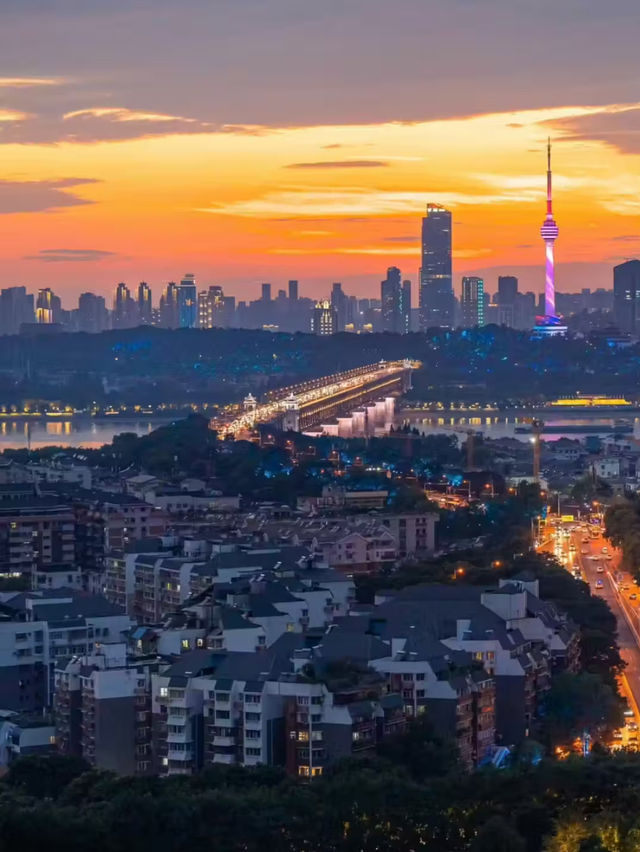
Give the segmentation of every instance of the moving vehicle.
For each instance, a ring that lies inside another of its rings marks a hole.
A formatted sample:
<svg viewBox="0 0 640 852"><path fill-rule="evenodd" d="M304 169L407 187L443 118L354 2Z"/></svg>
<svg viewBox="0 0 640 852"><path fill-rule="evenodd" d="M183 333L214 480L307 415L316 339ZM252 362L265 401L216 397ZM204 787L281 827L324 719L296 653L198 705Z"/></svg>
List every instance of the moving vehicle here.
<svg viewBox="0 0 640 852"><path fill-rule="evenodd" d="M602 589L604 585L602 580L601 579L597 579L599 580L596 580L595 587L597 589Z"/></svg>
<svg viewBox="0 0 640 852"><path fill-rule="evenodd" d="M629 599L633 601L637 600L637 595L634 591L629 597Z"/></svg>
<svg viewBox="0 0 640 852"><path fill-rule="evenodd" d="M603 554L607 554L608 552L608 548L605 546L602 547L602 552Z"/></svg>
<svg viewBox="0 0 640 852"><path fill-rule="evenodd" d="M602 565L598 565L596 568L596 572L599 573L604 573L604 569Z"/></svg>

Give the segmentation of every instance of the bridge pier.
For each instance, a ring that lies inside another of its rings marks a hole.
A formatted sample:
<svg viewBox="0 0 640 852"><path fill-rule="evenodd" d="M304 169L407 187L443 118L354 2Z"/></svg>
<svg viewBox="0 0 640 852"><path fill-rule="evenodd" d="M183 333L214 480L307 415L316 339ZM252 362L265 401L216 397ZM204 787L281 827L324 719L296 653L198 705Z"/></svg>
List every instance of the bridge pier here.
<svg viewBox="0 0 640 852"><path fill-rule="evenodd" d="M353 417L349 415L347 416L337 418L338 422L338 435L341 437L348 438L353 437L354 430L353 429Z"/></svg>
<svg viewBox="0 0 640 852"><path fill-rule="evenodd" d="M384 400L379 400L375 402L375 424L380 426L385 424L386 420L387 412L387 408L386 404Z"/></svg>

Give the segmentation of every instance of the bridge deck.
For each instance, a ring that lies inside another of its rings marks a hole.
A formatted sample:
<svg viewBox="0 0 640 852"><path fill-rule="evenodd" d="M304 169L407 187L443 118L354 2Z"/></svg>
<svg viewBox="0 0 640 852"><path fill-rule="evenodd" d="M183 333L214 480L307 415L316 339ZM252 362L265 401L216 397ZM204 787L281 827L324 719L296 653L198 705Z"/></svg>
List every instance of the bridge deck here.
<svg viewBox="0 0 640 852"><path fill-rule="evenodd" d="M323 416L332 416L338 407L343 407L352 402L355 408L373 394L391 394L402 389L402 377L419 365L415 362L393 361L359 368L281 389L271 394L267 401L259 405L252 411L247 411L226 425L225 433L235 435L250 430L258 423L268 423L279 417L293 401L300 413L301 419L305 426L318 422Z"/></svg>

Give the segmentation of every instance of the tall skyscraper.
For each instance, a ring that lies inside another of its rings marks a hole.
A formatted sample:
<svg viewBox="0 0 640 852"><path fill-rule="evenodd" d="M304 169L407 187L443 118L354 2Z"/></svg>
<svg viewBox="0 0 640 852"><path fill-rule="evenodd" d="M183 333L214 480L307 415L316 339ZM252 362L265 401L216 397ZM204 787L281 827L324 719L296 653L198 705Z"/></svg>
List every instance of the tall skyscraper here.
<svg viewBox="0 0 640 852"><path fill-rule="evenodd" d="M498 281L498 292L497 296L498 314L498 324L513 328L517 323L518 283L518 279L514 276L499 276Z"/></svg>
<svg viewBox="0 0 640 852"><path fill-rule="evenodd" d="M140 282L137 294L137 311L138 315L137 319L139 324L144 325L151 325L152 321L152 294L149 285L145 282Z"/></svg>
<svg viewBox="0 0 640 852"><path fill-rule="evenodd" d="M335 333L337 329L337 317L336 312L330 301L326 300L322 300L315 303L312 313L311 322L311 330L313 334L324 336L331 335Z"/></svg>
<svg viewBox="0 0 640 852"><path fill-rule="evenodd" d="M177 292L177 302L178 324L180 328L195 328L197 320L197 293L195 277L192 273L184 275L180 282Z"/></svg>
<svg viewBox="0 0 640 852"><path fill-rule="evenodd" d="M22 324L34 323L34 298L32 294L27 294L25 286L3 289L0 293L0 334L9 335L18 334Z"/></svg>
<svg viewBox="0 0 640 852"><path fill-rule="evenodd" d="M298 300L298 280L288 280L288 296L289 300L293 302Z"/></svg>
<svg viewBox="0 0 640 852"><path fill-rule="evenodd" d="M236 300L234 296L223 296L222 315L222 325L227 328L234 327L236 319Z"/></svg>
<svg viewBox="0 0 640 852"><path fill-rule="evenodd" d="M105 299L102 297L90 292L80 294L78 301L77 322L79 331L90 333L97 333L105 330L108 326L108 314Z"/></svg>
<svg viewBox="0 0 640 852"><path fill-rule="evenodd" d="M515 304L518 292L518 279L514 276L499 276L498 281L498 298L497 300L500 305Z"/></svg>
<svg viewBox="0 0 640 852"><path fill-rule="evenodd" d="M640 260L632 259L614 267L614 281L613 285L614 307L614 319L619 330L634 335L640 334Z"/></svg>
<svg viewBox="0 0 640 852"><path fill-rule="evenodd" d="M261 284L261 297L262 301L267 302L271 302L271 284L266 282Z"/></svg>
<svg viewBox="0 0 640 852"><path fill-rule="evenodd" d="M62 309L61 304L61 299L52 292L51 288L43 288L38 291L36 303L36 322L40 324L51 324L60 322Z"/></svg>
<svg viewBox="0 0 640 852"><path fill-rule="evenodd" d="M347 319L347 297L343 290L341 282L334 282L332 286L331 297L331 303L336 315L336 331L344 331Z"/></svg>
<svg viewBox="0 0 640 852"><path fill-rule="evenodd" d="M164 292L161 296L159 306L159 316L160 326L164 328L176 328L179 326L178 309L178 285L174 282L169 282L166 287Z"/></svg>
<svg viewBox="0 0 640 852"><path fill-rule="evenodd" d="M124 282L120 282L117 286L115 291L113 305L112 323L114 328L129 328L137 325L137 311L136 306L129 289Z"/></svg>
<svg viewBox="0 0 640 852"><path fill-rule="evenodd" d="M403 333L402 296L401 270L394 266L387 269L387 274L386 279L381 282L381 310L382 330L388 332Z"/></svg>
<svg viewBox="0 0 640 852"><path fill-rule="evenodd" d="M447 327L453 325L454 300L452 282L452 231L451 212L438 205L428 204L427 214L422 221L422 260L420 272L420 280L419 299L421 326L424 331L431 326L442 326Z"/></svg>
<svg viewBox="0 0 640 852"><path fill-rule="evenodd" d="M205 291L198 292L198 317L197 324L200 329L210 329L215 327L224 325L223 316L224 297L223 288L217 285L212 285Z"/></svg>
<svg viewBox="0 0 640 852"><path fill-rule="evenodd" d="M403 280L401 292L401 304L402 326L401 333L406 334L411 331L411 312L412 308L411 291L411 280Z"/></svg>
<svg viewBox="0 0 640 852"><path fill-rule="evenodd" d="M460 302L462 325L463 327L470 328L477 326L482 327L485 322L485 304L484 283L483 279L475 276L467 276L462 279L461 297Z"/></svg>
<svg viewBox="0 0 640 852"><path fill-rule="evenodd" d="M559 234L559 229L553 217L552 204L552 182L551 159L551 144L549 138L547 148L547 203L546 216L540 232L545 244L546 261L545 282L545 315L549 317L555 317L556 313L555 302L554 244Z"/></svg>

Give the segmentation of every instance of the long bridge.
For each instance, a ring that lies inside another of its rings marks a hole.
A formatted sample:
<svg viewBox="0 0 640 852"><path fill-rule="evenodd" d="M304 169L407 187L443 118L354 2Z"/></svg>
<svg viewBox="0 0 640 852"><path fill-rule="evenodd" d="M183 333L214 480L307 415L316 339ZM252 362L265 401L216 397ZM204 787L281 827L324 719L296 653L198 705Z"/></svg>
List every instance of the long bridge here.
<svg viewBox="0 0 640 852"><path fill-rule="evenodd" d="M394 400L411 387L411 372L420 366L419 362L408 360L396 361L384 361L312 380L269 392L262 403L258 403L251 394L244 399L243 412L226 424L215 424L223 433L238 437L253 430L259 423L272 423L285 431L322 431L335 434L359 434L373 431L376 425L381 426L393 415ZM353 421L349 427L349 418Z"/></svg>

